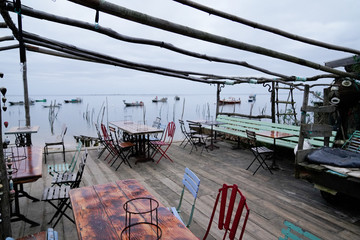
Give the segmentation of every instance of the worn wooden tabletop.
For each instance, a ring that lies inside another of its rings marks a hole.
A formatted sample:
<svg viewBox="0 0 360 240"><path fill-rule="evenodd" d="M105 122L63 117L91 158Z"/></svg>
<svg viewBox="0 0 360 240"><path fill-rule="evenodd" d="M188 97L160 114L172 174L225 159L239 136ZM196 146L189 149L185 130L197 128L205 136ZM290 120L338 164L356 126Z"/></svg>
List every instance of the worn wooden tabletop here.
<svg viewBox="0 0 360 240"><path fill-rule="evenodd" d="M143 135L148 134L159 133L163 132L163 129L161 129L150 126L145 125L141 123L128 122L122 121L114 121L109 123L117 127L123 131L126 132L131 135Z"/></svg>
<svg viewBox="0 0 360 240"><path fill-rule="evenodd" d="M144 197L155 199L137 180L130 179L75 189L70 191L70 197L79 239L121 239L121 232L126 226L125 220L126 218L126 213L123 207L124 203L131 199ZM158 210L158 219L162 234L161 239L199 239L184 225L165 207L158 201L159 205ZM131 239L146 239L147 237L154 236L155 231L153 226L143 225L133 228L131 232ZM132 223L145 220L149 222L149 215L145 214L139 215L132 214ZM142 210L145 206L141 202L135 208ZM127 235L122 237L126 237L122 239L127 239Z"/></svg>
<svg viewBox="0 0 360 240"><path fill-rule="evenodd" d="M42 177L42 147L29 146L31 147L14 147L10 149L5 150L8 151L12 150L14 155L20 157L17 159L14 160L12 168L13 166L14 171L12 175L14 183L22 183L33 182L37 180ZM27 157L22 157L25 155Z"/></svg>

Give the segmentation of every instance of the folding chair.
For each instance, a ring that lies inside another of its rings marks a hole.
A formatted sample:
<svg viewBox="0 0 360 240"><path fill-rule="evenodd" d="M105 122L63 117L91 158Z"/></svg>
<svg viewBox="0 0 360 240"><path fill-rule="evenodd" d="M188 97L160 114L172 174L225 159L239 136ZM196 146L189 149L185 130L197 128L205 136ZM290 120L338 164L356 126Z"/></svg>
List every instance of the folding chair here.
<svg viewBox="0 0 360 240"><path fill-rule="evenodd" d="M196 145L202 146L201 154L203 151L205 147L207 152L208 151L206 147L206 141L209 136L210 135L203 134L202 127L203 126L199 123L195 123L189 122L189 128L192 130L196 130L190 134L190 138L193 143L192 146L190 154L195 146L195 148L197 152L197 147Z"/></svg>
<svg viewBox="0 0 360 240"><path fill-rule="evenodd" d="M171 211L186 227L190 227L192 220L196 202L197 196L199 190L200 180L190 169L186 168L185 169L185 173L182 181L183 185L182 193L181 194L179 203L177 207L171 207L170 209ZM191 193L194 198L189 218L187 224L185 224L180 215L179 215L181 211L180 210L185 190L185 187Z"/></svg>
<svg viewBox="0 0 360 240"><path fill-rule="evenodd" d="M128 160L129 154L133 152L133 148L135 145L134 143L130 142L123 142L119 141L116 131L114 127L109 126L110 136L113 142L113 145L116 151L117 151L117 155L115 159L112 163L111 166L116 162L119 157L122 159L122 160L118 166L117 166L116 170L120 167L122 163L127 164L128 164L130 168L132 168Z"/></svg>
<svg viewBox="0 0 360 240"><path fill-rule="evenodd" d="M57 218L53 226L51 227L55 227L63 215L67 218L72 222L75 223L73 219L68 215L66 214L66 210L71 207L69 196L69 191L74 188L78 188L81 182L88 153L86 149L82 157L76 177L74 181L70 181L63 184L49 187L44 190L42 197L42 201L45 201L49 203L57 210L49 222L50 225L54 219ZM57 203L53 203L54 200Z"/></svg>
<svg viewBox="0 0 360 240"><path fill-rule="evenodd" d="M245 169L248 170L252 165L255 161L258 161L260 165L257 167L253 174L254 176L260 167L261 167L269 170L271 174L273 174L270 168L266 162L266 160L271 160L274 156L274 151L267 148L268 147L262 146L258 146L257 143L256 137L256 133L253 131L246 130L247 137L250 148L254 156L254 158L250 165ZM265 164L266 168L263 166Z"/></svg>
<svg viewBox="0 0 360 240"><path fill-rule="evenodd" d="M49 154L48 149L49 146L62 145L63 157L65 163L65 152L64 137L67 131L67 126L64 124L63 123L61 134L56 137L56 138L45 142L44 150L45 160L45 165L46 163L46 156Z"/></svg>
<svg viewBox="0 0 360 240"><path fill-rule="evenodd" d="M185 148L187 144L193 145L193 141L192 140L191 135L197 131L191 130L187 131L185 124L183 120L179 119L180 127L181 131L183 134L185 138L183 140L180 144L180 147L183 143L184 144L183 148Z"/></svg>
<svg viewBox="0 0 360 240"><path fill-rule="evenodd" d="M173 161L166 153L170 146L171 146L174 136L176 127L174 122L169 122L166 129L165 133L163 135L162 140L158 141L153 141L149 143L152 147L154 150L154 151L151 157L152 158L158 153L162 154L161 155L157 162L158 164L163 157L164 157L173 162Z"/></svg>
<svg viewBox="0 0 360 240"><path fill-rule="evenodd" d="M113 140L112 140L110 135L108 133L105 125L103 124L101 124L101 129L103 134L104 144L105 144L107 149L109 153L108 154L105 158L104 161L111 155L113 157L107 162L110 163L114 157L116 157L117 153L117 151L113 144Z"/></svg>
<svg viewBox="0 0 360 240"><path fill-rule="evenodd" d="M240 240L243 238L244 233L250 211L247 205L245 196L241 193L236 184L231 186L224 184L222 188L220 188L217 196L213 210L208 227L203 239L205 240L209 234L219 199L221 196L220 204L220 208L218 224L218 228L221 230L226 229L223 238L224 240L229 230L229 239L231 240L235 239L235 237L241 217L243 217L241 232L239 239ZM234 210L236 201L238 203L237 208L238 209ZM230 190L231 192L230 198L228 199L228 193ZM232 217L233 212L235 212L235 216ZM238 195L241 199L236 199ZM243 211L245 207L245 217ZM227 204L227 200L229 200L228 206Z"/></svg>
<svg viewBox="0 0 360 240"><path fill-rule="evenodd" d="M110 151L109 149L108 149L103 136L102 135L99 129L99 127L97 123L94 124L98 135L99 141L100 142L99 146L102 145L103 147L99 154L98 155L98 159L100 158L103 153L107 150Z"/></svg>
<svg viewBox="0 0 360 240"><path fill-rule="evenodd" d="M47 165L48 171L49 174L53 176L56 174L65 172L70 171L68 172L73 172L77 163L78 159L80 156L80 154L82 146L82 142L80 141L79 141L74 154L71 162L69 163L71 164L66 163L58 164L51 164Z"/></svg>

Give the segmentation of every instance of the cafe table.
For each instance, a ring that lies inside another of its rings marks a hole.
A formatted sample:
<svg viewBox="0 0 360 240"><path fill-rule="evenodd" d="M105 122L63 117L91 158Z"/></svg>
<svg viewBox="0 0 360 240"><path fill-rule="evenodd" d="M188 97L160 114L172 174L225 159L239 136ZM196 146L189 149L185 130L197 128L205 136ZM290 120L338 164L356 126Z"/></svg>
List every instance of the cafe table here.
<svg viewBox="0 0 360 240"><path fill-rule="evenodd" d="M206 147L211 150L211 151L219 147L214 144L214 134L213 127L218 125L225 124L224 122L220 122L216 120L187 120L187 122L199 124L207 125L211 127L211 132L210 145Z"/></svg>
<svg viewBox="0 0 360 240"><path fill-rule="evenodd" d="M129 223L128 218L127 211L125 211L124 204L129 201L135 209L141 209L145 207L140 204L136 205L135 199L147 198L157 202L158 206L157 210L158 226L161 230L161 239L179 239L179 237L184 240L199 239L182 223L137 180L133 179L128 179L103 184L73 189L69 193L77 231L79 240L86 239L94 239L98 240L103 239L109 240L114 239L128 239L127 232L124 230ZM131 230L130 235L131 239L153 239L156 229L153 225L147 224L139 224ZM148 213L144 213L134 217L130 223L136 223L144 221L150 222Z"/></svg>
<svg viewBox="0 0 360 240"><path fill-rule="evenodd" d="M35 198L27 193L24 189L23 184L34 182L41 178L42 178L42 147L37 147L32 146L28 147L19 147L24 149L19 149L13 148L14 152L14 158L12 162L12 167L13 171L12 176L14 187L15 192L14 201L14 211L11 206L11 222L20 221L24 221L28 223L32 226L39 226L38 223L25 217L20 211L19 198L22 197L26 197L34 201L39 201L39 199ZM25 158L22 156L19 158L15 157L18 152L17 149L22 154L22 150L25 151Z"/></svg>
<svg viewBox="0 0 360 240"><path fill-rule="evenodd" d="M161 129L150 126L140 123L135 123L131 121L113 121L108 123L116 127L125 133L135 138L135 142L136 146L135 147L138 160L137 162L143 161L147 161L152 160L150 154L149 138L150 134L162 133L164 129Z"/></svg>
<svg viewBox="0 0 360 240"><path fill-rule="evenodd" d="M295 136L294 134L287 133L275 130L270 130L272 131L262 131L256 132L256 136L257 135L265 137L272 138L273 140L273 146L274 152L273 161L271 165L272 170L273 169L277 169L279 168L276 163L276 140L279 139Z"/></svg>
<svg viewBox="0 0 360 240"><path fill-rule="evenodd" d="M39 126L24 126L22 127L13 127L11 128L7 131L5 131L5 135L9 135L14 134L15 136L15 142L17 146L31 146L31 138L27 139L26 136L28 134L37 133L39 129Z"/></svg>

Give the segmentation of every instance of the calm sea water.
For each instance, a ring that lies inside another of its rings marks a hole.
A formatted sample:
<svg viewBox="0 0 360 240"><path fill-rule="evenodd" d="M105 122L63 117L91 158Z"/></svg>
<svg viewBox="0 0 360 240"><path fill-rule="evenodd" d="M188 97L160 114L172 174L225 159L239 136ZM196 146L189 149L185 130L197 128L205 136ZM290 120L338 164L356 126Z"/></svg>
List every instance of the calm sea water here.
<svg viewBox="0 0 360 240"><path fill-rule="evenodd" d="M161 117L161 122L164 126L170 121L174 121L177 125L180 118L185 120L194 119L214 119L216 108L216 96L215 95L179 95L180 100L176 101L173 95L158 95L158 97L168 97L167 103L153 103L152 99L156 97L152 95L95 95L73 96L31 96L32 100L46 98L48 102L38 102L30 106L31 125L39 125L40 129L38 133L32 135L33 145L39 146L43 146L46 139L54 135L59 135L63 124L68 125L68 131L65 138L66 146L75 145L74 135L78 135L97 136L94 122L102 122L115 121L129 119L137 123L144 122L150 126L156 117ZM248 95L222 95L222 98L232 97L241 98L242 104L226 105L219 109L223 112L233 112L245 114L250 114L257 115L261 113L270 115L271 109L270 94L264 94L262 95L257 95L254 103L248 103ZM11 106L7 104L8 110L3 113L3 121L9 121L8 129L14 126L25 126L25 115L24 106L15 105ZM44 108L43 105L50 105L51 102L62 103L61 107L57 111L52 125L49 120L49 108ZM128 102L143 101L144 107L125 107L123 100ZM72 99L77 97L83 98L81 103L64 103L64 99ZM22 96L14 96L8 95L8 101L23 101ZM297 109L301 105L302 95L300 94L294 96L297 103ZM174 138L178 140L182 138L181 132L178 126ZM10 141L14 143L14 136L10 136ZM7 130L3 125L3 131ZM103 107L105 107L105 111L102 111Z"/></svg>

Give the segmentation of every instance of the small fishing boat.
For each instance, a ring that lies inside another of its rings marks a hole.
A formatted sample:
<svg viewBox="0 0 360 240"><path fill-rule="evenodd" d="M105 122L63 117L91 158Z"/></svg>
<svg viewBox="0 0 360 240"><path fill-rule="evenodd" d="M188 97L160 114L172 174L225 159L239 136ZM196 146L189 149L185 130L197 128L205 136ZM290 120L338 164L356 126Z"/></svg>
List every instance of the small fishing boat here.
<svg viewBox="0 0 360 240"><path fill-rule="evenodd" d="M35 102L46 102L48 100L46 99L36 99Z"/></svg>
<svg viewBox="0 0 360 240"><path fill-rule="evenodd" d="M160 98L160 100L156 95L155 99L152 100L152 102L167 102L167 97Z"/></svg>
<svg viewBox="0 0 360 240"><path fill-rule="evenodd" d="M180 98L180 97L176 95L174 98L176 101L181 99Z"/></svg>
<svg viewBox="0 0 360 240"><path fill-rule="evenodd" d="M249 94L248 102L254 102L256 99L256 94L251 94L250 96Z"/></svg>
<svg viewBox="0 0 360 240"><path fill-rule="evenodd" d="M74 98L76 99L64 100L65 103L81 103L82 101L82 99L80 98Z"/></svg>
<svg viewBox="0 0 360 240"><path fill-rule="evenodd" d="M25 104L24 101L19 101L15 102L13 101L9 101L9 104L12 105L24 105ZM36 102L34 100L30 100L29 103L31 105L32 105Z"/></svg>
<svg viewBox="0 0 360 240"><path fill-rule="evenodd" d="M138 102L140 101L132 102L126 102L124 99L123 101L126 107L135 106L144 106L144 104L142 101Z"/></svg>
<svg viewBox="0 0 360 240"><path fill-rule="evenodd" d="M220 99L219 102L221 104L240 104L241 102L240 98L236 99L234 97L230 97L226 99L224 98L225 99Z"/></svg>

